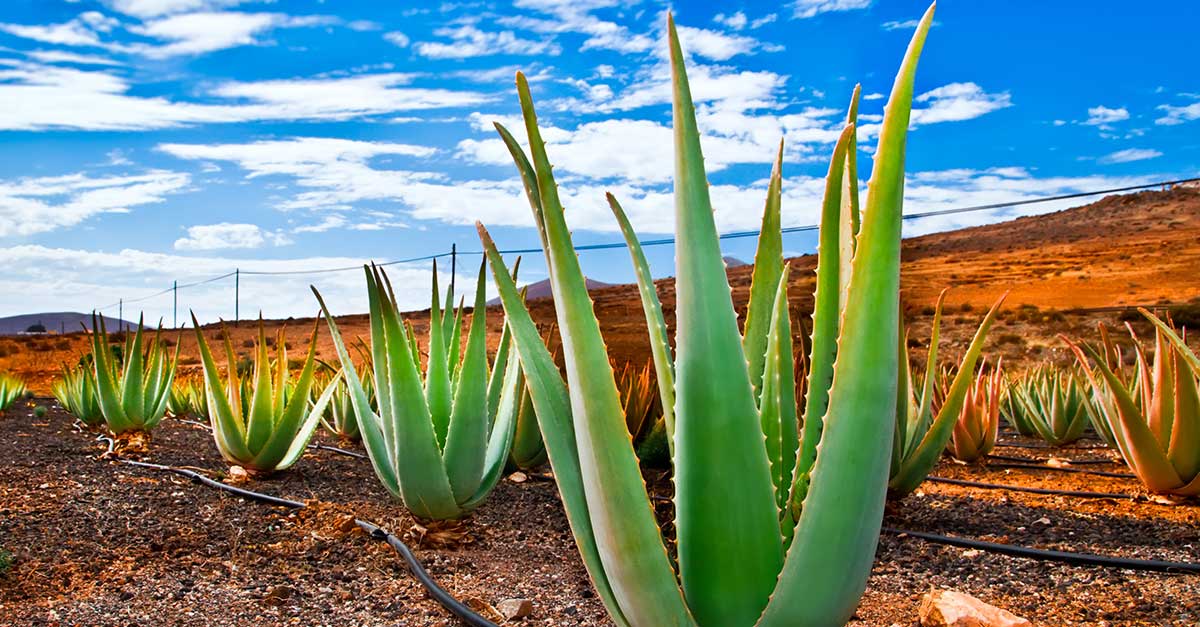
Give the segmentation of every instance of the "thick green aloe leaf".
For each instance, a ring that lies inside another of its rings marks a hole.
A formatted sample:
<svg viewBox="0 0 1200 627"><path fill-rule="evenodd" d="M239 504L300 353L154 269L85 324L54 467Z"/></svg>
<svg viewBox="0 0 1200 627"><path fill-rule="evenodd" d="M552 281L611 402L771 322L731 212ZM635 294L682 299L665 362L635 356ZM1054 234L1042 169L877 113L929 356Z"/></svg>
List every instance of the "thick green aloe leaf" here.
<svg viewBox="0 0 1200 627"><path fill-rule="evenodd" d="M1197 381L1190 369L1177 354L1177 349L1173 345L1167 350L1172 354L1175 396L1174 403L1174 423L1168 442L1168 457L1182 478L1187 479L1200 475L1200 391L1197 387Z"/></svg>
<svg viewBox="0 0 1200 627"><path fill-rule="evenodd" d="M886 493L896 397L901 221L903 197L905 140L909 122L916 65L934 13L931 6L916 29L886 108L861 231L855 255L832 384L818 456L798 524L773 596L759 623L762 627L842 625L848 622L866 586L878 540Z"/></svg>
<svg viewBox="0 0 1200 627"><path fill-rule="evenodd" d="M115 374L114 357L108 343L107 331L102 317L93 312L92 317L94 331L91 336L94 368L97 386L97 395L104 419L112 432L119 433L128 428L124 418L124 412L120 401L119 382Z"/></svg>
<svg viewBox="0 0 1200 627"><path fill-rule="evenodd" d="M146 410L143 405L144 391L142 376L144 369L143 321L140 317L132 342L127 343L127 348L124 354L125 363L122 373L121 403L125 420L129 422L133 427L140 427L146 419Z"/></svg>
<svg viewBox="0 0 1200 627"><path fill-rule="evenodd" d="M259 332L254 371L254 381L249 413L247 419L247 447L254 453L261 451L274 431L274 420L272 383L270 361L263 324L260 317Z"/></svg>
<svg viewBox="0 0 1200 627"><path fill-rule="evenodd" d="M1180 356L1186 360L1196 375L1200 377L1200 357L1190 349L1180 336L1167 324L1148 310L1144 308L1138 308L1138 311L1152 323L1158 330L1162 332L1171 344L1176 347Z"/></svg>
<svg viewBox="0 0 1200 627"><path fill-rule="evenodd" d="M817 274L814 301L813 325L802 432L796 470L798 481L794 498L801 501L804 497L805 486L817 453L817 446L821 438L823 418L826 413L836 357L839 328L842 316L842 290L840 283L842 234L852 229L850 221L842 210L842 179L845 168L846 152L855 127L847 126L842 132L833 150L826 180L819 233Z"/></svg>
<svg viewBox="0 0 1200 627"><path fill-rule="evenodd" d="M428 409L431 416L439 447L444 447L449 423L452 403L450 376L451 367L447 347L447 329L439 301L436 259L433 265L432 307L430 313L430 327L428 351L428 360L425 376L425 392ZM448 302L444 305L449 309L453 304Z"/></svg>
<svg viewBox="0 0 1200 627"><path fill-rule="evenodd" d="M662 410L662 418L667 437L668 446L673 456L674 446L675 369L664 316L649 266L640 243L625 213L616 198L611 194L607 194L607 199L622 232L631 256L646 322Z"/></svg>
<svg viewBox="0 0 1200 627"><path fill-rule="evenodd" d="M507 363L504 374L503 391L497 412L495 423L490 434L483 458L482 473L476 492L462 503L463 509L468 511L478 506L487 496L502 477L509 458L518 419L526 392L519 359L513 358ZM536 425L533 430L537 431Z"/></svg>
<svg viewBox="0 0 1200 627"><path fill-rule="evenodd" d="M782 168L784 144L781 139L769 182L768 189L756 251L743 334L743 347L756 400L760 397L769 328L775 307L774 299L778 290L779 278L783 271L783 257L781 223L781 202Z"/></svg>
<svg viewBox="0 0 1200 627"><path fill-rule="evenodd" d="M614 376L563 212L525 77L518 73L517 85L541 198L548 247L546 251L568 379L579 462L599 553L624 615L635 625L661 625L688 624L690 617L676 583L626 427Z"/></svg>
<svg viewBox="0 0 1200 627"><path fill-rule="evenodd" d="M483 475L485 459L481 452L486 450L490 418L487 405L487 389L488 377L486 347L486 315L485 282L486 260L481 260L470 328L460 373L461 379L456 387L453 408L443 457L447 474L456 500L461 503L475 495Z"/></svg>
<svg viewBox="0 0 1200 627"><path fill-rule="evenodd" d="M841 218L838 223L850 226L839 230L839 276L840 294L839 303L844 305L851 272L851 265L857 236L860 228L859 185L857 170L857 137L856 130L851 132L846 151L845 168L841 198ZM856 128L861 85L855 85L846 117L846 125Z"/></svg>
<svg viewBox="0 0 1200 627"><path fill-rule="evenodd" d="M526 307L493 242L482 225L476 223L503 305L521 366L527 377L527 384L535 409L538 422L572 532L587 570L600 597L614 622L621 627L632 625L625 617L604 567L591 518L577 444L570 400L565 382Z"/></svg>
<svg viewBox="0 0 1200 627"><path fill-rule="evenodd" d="M676 365L675 494L678 559L684 593L697 623L712 625L751 625L765 606L782 564L783 549L773 486L755 398L731 296L711 204L693 103L683 63L683 55L672 18L668 17L674 105L676 236Z"/></svg>
<svg viewBox="0 0 1200 627"><path fill-rule="evenodd" d="M252 455L246 444L246 434L240 413L240 403L236 406L231 404L229 396L221 392L223 386L217 365L194 313L192 313L193 328L195 332L201 359L207 392L211 427L220 451L230 461L249 459ZM231 359L228 366L230 377L237 377L236 370Z"/></svg>

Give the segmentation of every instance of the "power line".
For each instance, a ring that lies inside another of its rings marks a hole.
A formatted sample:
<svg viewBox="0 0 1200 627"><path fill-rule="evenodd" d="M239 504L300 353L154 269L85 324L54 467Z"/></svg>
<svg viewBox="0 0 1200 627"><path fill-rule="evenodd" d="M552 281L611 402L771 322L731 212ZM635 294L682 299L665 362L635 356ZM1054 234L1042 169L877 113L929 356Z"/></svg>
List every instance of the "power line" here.
<svg viewBox="0 0 1200 627"><path fill-rule="evenodd" d="M905 221L931 217L968 213L1023 206L1102 195L1178 185L1188 183L1200 182L1200 176L1142 184L1013 201L978 205L908 214L903 215L901 219ZM185 289L219 281L237 275L268 276L285 276L327 274L361 269L363 264L349 266L312 269L270 271L262 270L235 270L218 276L170 287L143 297L124 300L123 303L134 303L146 301L180 289ZM463 251L451 251L389 261L375 264L380 267L434 260L459 255L484 255L482 250ZM628 244L624 240L575 246L575 251L590 251L626 248ZM724 233L718 236L721 241L760 236L761 230L747 230ZM676 243L675 236L638 241L642 247L669 245ZM783 234L817 231L820 227L819 223L781 228ZM506 249L498 251L503 255L540 253L543 249L537 248ZM97 308L97 312L117 306L121 301Z"/></svg>

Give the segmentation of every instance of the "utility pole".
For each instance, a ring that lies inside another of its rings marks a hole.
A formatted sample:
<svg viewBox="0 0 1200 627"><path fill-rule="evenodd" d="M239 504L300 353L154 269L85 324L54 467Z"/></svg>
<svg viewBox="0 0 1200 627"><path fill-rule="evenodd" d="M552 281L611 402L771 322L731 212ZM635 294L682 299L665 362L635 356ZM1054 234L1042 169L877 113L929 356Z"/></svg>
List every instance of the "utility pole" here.
<svg viewBox="0 0 1200 627"><path fill-rule="evenodd" d="M178 328L177 316L178 302L177 291L178 287L177 284L177 280L174 280L172 289L173 293L173 328Z"/></svg>
<svg viewBox="0 0 1200 627"><path fill-rule="evenodd" d="M123 305L123 299L119 299L119 304L118 302L119 310L118 316L119 324L119 328L121 332L124 332ZM95 331L95 329L92 330Z"/></svg>
<svg viewBox="0 0 1200 627"><path fill-rule="evenodd" d="M235 319L234 326L237 326L240 318L240 268L235 268Z"/></svg>

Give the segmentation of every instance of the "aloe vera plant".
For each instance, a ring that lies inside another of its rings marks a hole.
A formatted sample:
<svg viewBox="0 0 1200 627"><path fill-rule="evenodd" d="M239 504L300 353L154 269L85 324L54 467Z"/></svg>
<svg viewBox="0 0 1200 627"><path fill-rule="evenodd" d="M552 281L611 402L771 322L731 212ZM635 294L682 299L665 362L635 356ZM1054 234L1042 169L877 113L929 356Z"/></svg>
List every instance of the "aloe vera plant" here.
<svg viewBox="0 0 1200 627"><path fill-rule="evenodd" d="M191 379L182 380L176 379L169 392L167 404L167 414L176 417L181 417L190 415L201 416L207 418L207 410L202 381L198 384L195 380Z"/></svg>
<svg viewBox="0 0 1200 627"><path fill-rule="evenodd" d="M318 377L317 384L313 387L314 392L318 389L324 390L328 386L333 385L335 389L320 419L322 425L332 434L342 441L349 442L355 442L361 440L361 435L358 423L358 419L354 409L352 395L349 387L338 371L330 369L330 374L325 377ZM368 397L368 401L373 410L377 410L373 388L368 377L362 381Z"/></svg>
<svg viewBox="0 0 1200 627"><path fill-rule="evenodd" d="M1081 437L1088 424L1088 391L1076 372L1047 366L1041 366L1028 372L1011 387L1009 392L1014 398L1019 412L1033 429L1036 435L1052 446L1063 446L1074 442Z"/></svg>
<svg viewBox="0 0 1200 627"><path fill-rule="evenodd" d="M973 379L976 363L982 351L987 334L1005 298L1001 297L987 313L966 352L935 415L933 404L937 379L937 361L941 317L946 291L939 295L933 319L925 372L919 396L913 382L905 341L899 343L899 371L895 411L896 427L894 433L889 489L892 496L898 498L909 494L919 486L936 465L941 455L953 437Z"/></svg>
<svg viewBox="0 0 1200 627"><path fill-rule="evenodd" d="M143 322L140 318L133 337L127 337L122 353L123 361L117 358L109 342L103 318L93 313L92 358L96 380L96 392L103 417L109 431L116 435L138 431L147 432L159 423L165 414L167 401L172 385L179 353L178 342L174 355L170 355L161 338L161 327L147 343L144 338Z"/></svg>
<svg viewBox="0 0 1200 627"><path fill-rule="evenodd" d="M447 310L441 309L435 264L429 326L428 357L424 374L421 370L419 347L412 326L402 323L388 277L380 267L365 267L370 307L372 377L380 411L375 412L335 322L319 292L312 288L325 314L348 386L364 443L376 473L386 489L417 516L428 519L452 519L461 517L482 503L502 475L509 453L518 411L519 362L515 359L498 360L491 374L487 363L484 268L481 264L466 346L459 354L464 312L452 316L452 293L446 298ZM496 414L490 412L494 392Z"/></svg>
<svg viewBox="0 0 1200 627"><path fill-rule="evenodd" d="M24 381L11 374L5 373L0 373L0 411L5 411L26 393L26 385Z"/></svg>
<svg viewBox="0 0 1200 627"><path fill-rule="evenodd" d="M666 550L628 433L615 378L572 241L524 75L516 78L532 160L508 130L496 125L521 174L545 250L566 366L565 382L540 337L490 236L480 224L480 235L506 312L570 524L593 583L615 624L641 626L688 625L834 625L848 621L866 585L882 519L896 397L900 230L904 149L917 59L932 18L932 7L917 28L886 109L866 207L847 274L839 257L845 229L852 229L851 212L842 213L843 185L853 187L856 176L846 176L846 152L855 128L849 123L834 148L823 203L812 361L803 439L797 429L786 268L782 260L779 205L782 178L778 159L769 187L745 333L740 333L722 258L701 153L699 134L676 28L668 16L674 106L677 333L673 359L645 259L619 204L610 196L610 205L630 245L643 302L674 466L678 569Z"/></svg>
<svg viewBox="0 0 1200 627"><path fill-rule="evenodd" d="M64 366L60 377L52 383L52 393L65 410L86 426L91 427L98 427L104 424L104 420L96 391L95 375L90 364L82 363L73 367Z"/></svg>
<svg viewBox="0 0 1200 627"><path fill-rule="evenodd" d="M948 449L953 457L962 462L973 463L982 459L992 451L998 439L1000 416L1000 398L1003 386L1002 360L998 360L994 368L988 370L986 362L982 364L964 399L963 404L955 423Z"/></svg>
<svg viewBox="0 0 1200 627"><path fill-rule="evenodd" d="M310 404L311 389L314 383L314 361L319 320L314 324L307 354L299 375L293 384L290 377L284 331L280 329L276 343L276 354L273 364L268 349L265 328L260 317L252 375L245 378L238 374L237 361L228 331L224 332L227 372L224 380L194 313L192 319L204 372L205 392L214 440L223 458L253 474L266 475L289 468L303 455L319 423L320 417L335 389L334 385L328 385L316 401Z"/></svg>
<svg viewBox="0 0 1200 627"><path fill-rule="evenodd" d="M1134 334L1138 368L1138 383L1131 387L1131 381L1110 366L1109 361L1094 347L1075 344L1066 338L1094 389L1105 391L1106 401L1101 406L1121 454L1130 468L1151 492L1194 498L1200 494L1200 380L1200 359L1172 327L1145 309L1139 310L1155 327L1155 353L1151 364ZM1135 399L1139 394L1142 398L1141 404Z"/></svg>

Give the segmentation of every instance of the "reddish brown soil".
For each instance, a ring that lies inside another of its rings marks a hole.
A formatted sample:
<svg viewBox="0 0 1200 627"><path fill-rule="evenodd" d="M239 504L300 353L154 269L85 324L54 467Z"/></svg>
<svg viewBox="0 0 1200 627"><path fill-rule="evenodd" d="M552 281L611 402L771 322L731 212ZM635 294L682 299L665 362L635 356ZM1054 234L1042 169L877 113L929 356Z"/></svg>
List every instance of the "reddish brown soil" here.
<svg viewBox="0 0 1200 627"><path fill-rule="evenodd" d="M14 565L0 577L0 623L7 625L173 625L213 627L229 625L456 625L413 581L395 553L348 527L349 515L370 519L407 538L442 586L485 611L508 598L532 599L535 612L520 625L609 625L581 564L551 481L504 482L462 528L422 538L412 519L384 493L365 461L314 450L291 470L247 487L308 502L307 510L291 511L240 500L174 476L97 460L105 446L72 429L69 418L56 408L37 420L26 406L0 417L0 545L14 553ZM852 626L915 625L918 600L932 586L958 589L1046 625L1195 625L1200 618L1197 577L1057 565L931 544L884 533L866 595ZM1144 558L1195 560L1200 546L1200 508L1124 499L1084 499L993 491L928 483L918 493L890 506L884 525L1030 546ZM1141 495L1137 481L1044 471L985 469L944 463L934 474L1003 483ZM195 468L219 478L225 469L206 430L168 418L154 433L150 460ZM1056 451L1061 456L1102 458L1106 453L1084 449ZM463 531L467 538L446 548L431 540ZM1046 450L1007 447L1003 454L1036 457ZM1085 467L1122 470L1117 464Z"/></svg>

